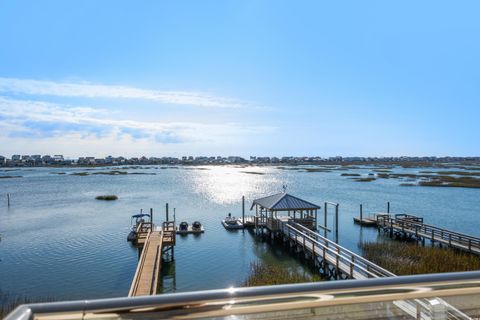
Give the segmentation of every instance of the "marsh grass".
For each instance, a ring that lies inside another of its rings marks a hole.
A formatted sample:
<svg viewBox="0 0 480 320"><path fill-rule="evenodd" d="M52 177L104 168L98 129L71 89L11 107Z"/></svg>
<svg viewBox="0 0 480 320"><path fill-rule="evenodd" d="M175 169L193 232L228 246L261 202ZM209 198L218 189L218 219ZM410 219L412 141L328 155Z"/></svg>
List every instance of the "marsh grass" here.
<svg viewBox="0 0 480 320"><path fill-rule="evenodd" d="M16 176L8 175L6 176L0 176L0 179L6 179L17 178L21 178L24 176L14 175Z"/></svg>
<svg viewBox="0 0 480 320"><path fill-rule="evenodd" d="M98 196L94 199L99 200L110 201L117 200L118 198L118 196L114 195L100 195L102 196Z"/></svg>
<svg viewBox="0 0 480 320"><path fill-rule="evenodd" d="M249 174L259 175L263 175L266 173L262 172L246 171L241 171L242 173Z"/></svg>
<svg viewBox="0 0 480 320"><path fill-rule="evenodd" d="M69 175L80 176L87 176L90 174L87 172L75 172L77 173L72 173Z"/></svg>
<svg viewBox="0 0 480 320"><path fill-rule="evenodd" d="M359 182L369 182L374 181L377 179L373 177L365 177L363 178L353 178L354 181Z"/></svg>
<svg viewBox="0 0 480 320"><path fill-rule="evenodd" d="M359 244L365 258L392 272L397 275L405 275L465 271L476 270L480 269L480 257L475 256L467 253L456 251L450 248L429 247L407 242L392 242L383 243L369 242Z"/></svg>
<svg viewBox="0 0 480 320"><path fill-rule="evenodd" d="M360 174L356 173L342 173L341 176L349 176L356 177L361 176Z"/></svg>
<svg viewBox="0 0 480 320"><path fill-rule="evenodd" d="M298 271L294 271L288 268L277 265L268 264L261 262L255 262L251 264L251 273L247 279L243 284L243 286L253 286L274 285L309 282L320 281L322 280L320 276L312 276L304 274L300 274Z"/></svg>
<svg viewBox="0 0 480 320"><path fill-rule="evenodd" d="M318 168L304 168L305 172L313 173L314 172L331 172L332 169Z"/></svg>
<svg viewBox="0 0 480 320"><path fill-rule="evenodd" d="M108 171L104 172L102 171L98 172L94 172L93 174L98 175L125 175L129 173L124 171L112 170L114 171Z"/></svg>

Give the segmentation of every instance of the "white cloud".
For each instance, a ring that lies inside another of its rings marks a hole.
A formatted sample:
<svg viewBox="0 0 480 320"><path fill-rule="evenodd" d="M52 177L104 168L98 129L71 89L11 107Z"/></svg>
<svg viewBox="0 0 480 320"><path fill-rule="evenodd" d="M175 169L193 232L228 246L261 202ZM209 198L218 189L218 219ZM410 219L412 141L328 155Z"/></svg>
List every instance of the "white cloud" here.
<svg viewBox="0 0 480 320"><path fill-rule="evenodd" d="M233 122L227 123L211 123L171 121L167 122L155 121L140 121L107 119L108 114L105 110L88 107L82 107L56 104L48 102L21 100L0 97L0 134L3 138L20 139L64 139L69 136L76 143L83 139L87 139L91 141L97 140L96 144L107 137L110 144L112 140L125 141L142 141L146 143L163 145L172 144L196 143L219 144L229 144L244 139L249 136L270 132L274 129L266 126L251 126Z"/></svg>
<svg viewBox="0 0 480 320"><path fill-rule="evenodd" d="M69 97L98 98L131 99L147 100L165 104L187 105L199 107L214 108L236 108L255 107L252 103L232 99L201 92L179 91L165 91L149 90L125 86L108 85L84 83L75 83L44 81L26 79L4 78L0 78L0 92L7 93L13 93L31 95L39 95Z"/></svg>

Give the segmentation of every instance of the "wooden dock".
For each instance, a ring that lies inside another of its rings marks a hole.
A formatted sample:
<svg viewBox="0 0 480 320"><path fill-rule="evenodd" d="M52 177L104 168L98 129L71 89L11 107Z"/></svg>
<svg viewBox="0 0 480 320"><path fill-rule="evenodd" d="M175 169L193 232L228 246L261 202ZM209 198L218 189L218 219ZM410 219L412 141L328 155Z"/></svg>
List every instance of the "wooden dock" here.
<svg viewBox="0 0 480 320"><path fill-rule="evenodd" d="M424 223L422 218L411 215L398 214L393 217L378 216L377 223L379 229L389 233L390 237L398 236L399 237L416 239L423 242L426 240L439 243L446 246L475 254L480 255L480 238L453 231Z"/></svg>
<svg viewBox="0 0 480 320"><path fill-rule="evenodd" d="M389 271L362 257L319 234L293 221L287 217L278 217L275 224L280 228L276 231L271 233L272 237L279 236L299 253L304 253L306 259L311 259L320 270L322 274L328 277L338 279L360 279L390 277L395 277L396 275ZM404 314L415 319L429 320L437 318L432 315L432 309L430 303L427 299L416 299L414 300L400 300L393 302ZM444 306L449 319L469 319L466 315L452 306L447 302L439 298L435 299Z"/></svg>
<svg viewBox="0 0 480 320"><path fill-rule="evenodd" d="M297 251L304 253L306 257L312 259L318 267L320 267L323 274L329 277L337 279L360 279L395 276L394 274L383 268L328 239L320 234L292 221L286 221L286 219L278 218L278 225L284 240L289 242L291 247L295 247Z"/></svg>
<svg viewBox="0 0 480 320"><path fill-rule="evenodd" d="M137 245L144 245L141 253L137 267L128 295L130 297L136 296L153 295L157 293L163 257L169 254L172 259L174 250L176 232L173 222L164 222L161 228L157 228L152 224L148 227L144 226L138 236Z"/></svg>

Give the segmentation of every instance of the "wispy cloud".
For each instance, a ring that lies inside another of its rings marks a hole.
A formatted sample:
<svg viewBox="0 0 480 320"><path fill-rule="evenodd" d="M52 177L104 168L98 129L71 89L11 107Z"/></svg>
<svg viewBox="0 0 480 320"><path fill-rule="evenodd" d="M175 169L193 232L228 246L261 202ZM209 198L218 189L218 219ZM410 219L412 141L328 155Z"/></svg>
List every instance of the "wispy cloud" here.
<svg viewBox="0 0 480 320"><path fill-rule="evenodd" d="M0 135L15 138L39 138L62 137L68 134L73 134L77 137L84 138L94 137L99 138L106 136L114 136L120 139L126 136L133 140L147 140L153 143L168 144L174 144L190 142L227 140L233 136L240 136L244 134L261 133L272 129L264 126L248 126L238 123L216 123L141 121L108 119L106 111L101 109L63 105L46 102L13 99L0 96Z"/></svg>
<svg viewBox="0 0 480 320"><path fill-rule="evenodd" d="M199 107L212 108L236 108L255 107L253 103L218 96L202 92L188 91L164 91L150 90L126 86L96 84L43 81L27 79L5 78L0 77L0 92L6 94L11 93L31 95L57 96L64 97L101 98L126 99L135 99L152 101L164 104L186 105Z"/></svg>

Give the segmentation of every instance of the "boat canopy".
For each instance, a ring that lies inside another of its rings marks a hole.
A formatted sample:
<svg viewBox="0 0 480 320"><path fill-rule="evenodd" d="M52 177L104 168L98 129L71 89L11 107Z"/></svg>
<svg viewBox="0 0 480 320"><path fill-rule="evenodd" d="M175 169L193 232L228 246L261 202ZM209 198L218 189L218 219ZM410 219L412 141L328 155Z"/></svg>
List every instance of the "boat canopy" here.
<svg viewBox="0 0 480 320"><path fill-rule="evenodd" d="M150 217L150 215L148 214L135 214L137 215L132 215L132 218L141 218L146 216Z"/></svg>

